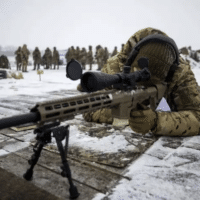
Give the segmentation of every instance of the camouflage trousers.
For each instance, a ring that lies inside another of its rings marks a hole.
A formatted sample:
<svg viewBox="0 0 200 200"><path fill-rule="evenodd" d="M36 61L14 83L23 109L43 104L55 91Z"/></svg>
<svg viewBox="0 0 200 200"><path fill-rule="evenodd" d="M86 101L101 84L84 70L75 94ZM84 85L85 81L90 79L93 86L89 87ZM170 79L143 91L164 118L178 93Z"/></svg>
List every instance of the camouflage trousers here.
<svg viewBox="0 0 200 200"><path fill-rule="evenodd" d="M98 68L97 70L101 70L103 66L103 64L104 64L102 59L99 59L97 60Z"/></svg>
<svg viewBox="0 0 200 200"><path fill-rule="evenodd" d="M27 60L23 60L22 63L22 72L27 72L27 68L28 62Z"/></svg>
<svg viewBox="0 0 200 200"><path fill-rule="evenodd" d="M56 65L58 70L59 68L59 62L58 61L54 61L53 63L54 67L54 69L56 69ZM52 66L49 67L52 69Z"/></svg>
<svg viewBox="0 0 200 200"><path fill-rule="evenodd" d="M17 71L20 70L21 70L22 62L20 61L16 61L17 67Z"/></svg>

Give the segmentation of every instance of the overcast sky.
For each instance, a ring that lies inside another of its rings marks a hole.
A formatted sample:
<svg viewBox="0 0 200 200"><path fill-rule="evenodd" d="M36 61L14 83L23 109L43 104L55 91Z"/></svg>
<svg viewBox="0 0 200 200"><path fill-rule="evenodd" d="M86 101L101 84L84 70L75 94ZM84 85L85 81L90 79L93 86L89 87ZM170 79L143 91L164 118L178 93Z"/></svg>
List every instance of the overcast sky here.
<svg viewBox="0 0 200 200"><path fill-rule="evenodd" d="M10 45L21 46L26 43L28 47L34 49L37 45L41 50L47 47L53 48L55 45L59 50L66 49L71 46L87 47L92 44L94 50L96 45L100 44L104 47L108 47L111 52L116 45L120 51L121 44L126 42L130 36L140 29L147 27L151 27L159 29L165 32L175 40L179 48L186 46L191 46L195 50L200 49L200 0L111 0L34 0L0 0L0 45L5 46Z"/></svg>

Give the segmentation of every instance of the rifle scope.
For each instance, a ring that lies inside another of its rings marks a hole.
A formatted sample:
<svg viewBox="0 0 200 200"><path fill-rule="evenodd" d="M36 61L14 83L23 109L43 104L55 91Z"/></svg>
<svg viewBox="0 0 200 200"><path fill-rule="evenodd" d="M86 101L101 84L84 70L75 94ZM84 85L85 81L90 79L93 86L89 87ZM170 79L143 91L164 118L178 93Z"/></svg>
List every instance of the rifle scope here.
<svg viewBox="0 0 200 200"><path fill-rule="evenodd" d="M150 78L150 73L147 67L144 67L142 70L131 73L130 74L131 67L129 66L124 66L124 71L121 73L116 74L112 75L100 72L87 72L81 75L82 71L81 65L75 60L73 58L67 65L66 72L67 70L67 77L73 80L76 80L81 79L81 85L83 89L84 92L93 92L104 89L108 87L112 86L117 89L123 89L125 90L132 89L136 86L136 82L145 81L149 80ZM146 60L142 60L146 62L146 66L148 65L147 63L148 61ZM77 73L74 72L79 72Z"/></svg>

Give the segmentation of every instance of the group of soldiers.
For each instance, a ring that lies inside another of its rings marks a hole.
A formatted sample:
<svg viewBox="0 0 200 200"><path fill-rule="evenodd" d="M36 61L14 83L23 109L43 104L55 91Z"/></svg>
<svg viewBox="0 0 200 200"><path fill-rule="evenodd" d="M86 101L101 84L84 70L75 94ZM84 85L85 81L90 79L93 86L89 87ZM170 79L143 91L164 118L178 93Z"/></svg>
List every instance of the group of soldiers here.
<svg viewBox="0 0 200 200"><path fill-rule="evenodd" d="M118 53L117 48L116 46L111 54L110 52L109 54L107 47L103 48L101 45L97 45L99 46L96 46L96 51L94 57L93 55L92 46L89 46L89 50L88 53L84 47L81 49L78 47L74 48L74 46L71 46L68 50L65 56L65 57L68 63L72 58L77 60L78 61L79 61L83 68L84 69L86 69L86 64L89 64L89 69L92 70L92 64L94 64L96 59L96 63L98 64L98 70L101 70L103 66L106 62L108 58L113 56L117 54ZM125 44L122 44L122 49L124 45Z"/></svg>
<svg viewBox="0 0 200 200"><path fill-rule="evenodd" d="M43 56L41 56L41 53L38 47L35 47L35 49L32 54L34 62L34 66L33 70L36 70L36 66L38 71L39 68L40 70L40 66L41 64L46 66L45 69L52 69L52 64L54 65L54 69L56 69L56 65L58 70L59 68L59 54L55 46L53 52L47 47ZM25 44L22 48L20 46L17 51L15 51L17 67L17 70L21 70L21 66L22 68L22 72L27 72L28 59L30 54L29 50L27 48Z"/></svg>
<svg viewBox="0 0 200 200"><path fill-rule="evenodd" d="M69 62L72 58L75 59L80 62L84 70L85 68L86 70L86 64L89 64L89 69L92 70L92 64L97 63L98 65L98 70L101 70L103 66L106 62L108 58L113 56L117 54L118 53L117 48L116 46L111 54L110 52L109 54L107 47L103 48L101 45L97 45L99 46L96 46L96 51L94 57L93 54L92 46L89 46L89 50L88 52L84 46L81 50L78 46L76 49L72 46L69 48L65 56L67 62ZM34 63L34 67L33 70L39 70L41 65L45 66L45 69L52 69L52 64L55 70L57 65L57 69L59 69L60 60L59 53L56 48L56 47L53 48L53 52L51 51L49 47L47 47L45 51L43 57L38 47L35 47L35 49L32 53ZM16 57L15 56L16 61L17 71L21 70L23 72L27 72L28 60L30 55L30 51L28 49L26 44L25 44L21 47L19 46L17 50L14 52ZM0 58L0 68L9 68L9 62L7 57L3 55ZM122 49L123 47L124 43L123 45L122 43Z"/></svg>

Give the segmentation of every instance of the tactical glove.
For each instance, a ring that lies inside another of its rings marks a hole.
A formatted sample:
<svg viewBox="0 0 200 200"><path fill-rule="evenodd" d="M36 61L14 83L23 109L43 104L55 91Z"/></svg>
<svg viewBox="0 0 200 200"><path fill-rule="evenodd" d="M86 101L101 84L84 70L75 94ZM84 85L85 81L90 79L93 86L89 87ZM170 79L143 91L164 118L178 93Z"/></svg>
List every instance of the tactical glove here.
<svg viewBox="0 0 200 200"><path fill-rule="evenodd" d="M137 133L145 134L149 132L151 130L155 129L157 124L157 116L156 112L155 112L151 109L146 107L145 110L131 111L130 116L129 123L129 127L130 125L131 129ZM144 108L143 104L142 107Z"/></svg>

